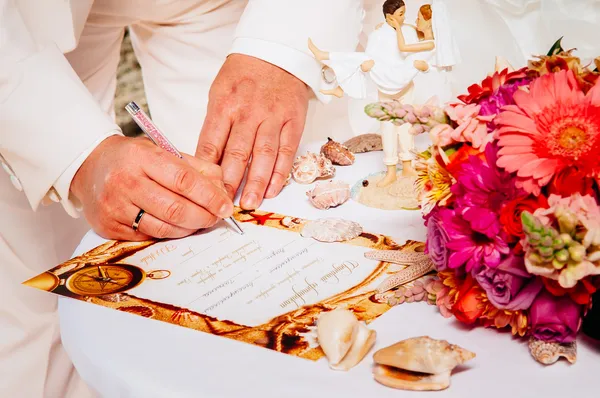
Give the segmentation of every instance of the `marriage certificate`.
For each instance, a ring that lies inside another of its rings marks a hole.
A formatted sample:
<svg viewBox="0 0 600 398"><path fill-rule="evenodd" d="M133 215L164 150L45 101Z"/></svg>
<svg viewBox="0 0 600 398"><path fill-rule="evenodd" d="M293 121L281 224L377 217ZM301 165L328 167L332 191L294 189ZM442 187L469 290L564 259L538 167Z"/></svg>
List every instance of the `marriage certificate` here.
<svg viewBox="0 0 600 398"><path fill-rule="evenodd" d="M282 352L312 359L318 359L323 353L306 338L320 313L341 307L353 310L359 319L369 322L390 308L371 299L376 287L389 275L388 264L365 258L364 254L371 250L414 250L417 244L411 242L401 247L385 236L366 233L348 242L326 243L300 235L306 220L258 211L248 212L238 210L235 215L245 233L240 235L224 221L213 228L182 239L145 242L109 242L30 280L24 284L58 294L146 317L262 346Z"/></svg>

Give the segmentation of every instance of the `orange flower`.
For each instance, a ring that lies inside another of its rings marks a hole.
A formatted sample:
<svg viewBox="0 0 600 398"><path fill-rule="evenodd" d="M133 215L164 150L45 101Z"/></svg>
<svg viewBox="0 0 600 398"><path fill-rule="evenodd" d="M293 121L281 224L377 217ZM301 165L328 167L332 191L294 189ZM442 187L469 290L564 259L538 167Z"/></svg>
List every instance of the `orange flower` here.
<svg viewBox="0 0 600 398"><path fill-rule="evenodd" d="M469 273L460 287L457 296L457 300L452 309L454 316L460 321L467 324L472 324L476 322L484 312L483 298L485 297L485 293L483 290L472 277Z"/></svg>
<svg viewBox="0 0 600 398"><path fill-rule="evenodd" d="M475 156L479 157L485 161L485 154L476 149L469 145L463 145L457 151L453 153L448 156L450 163L446 166L446 170L455 178L456 178L462 167L462 163L468 160L471 156Z"/></svg>
<svg viewBox="0 0 600 398"><path fill-rule="evenodd" d="M500 329L510 326L511 328L511 333L514 335L524 336L527 332L528 328L528 317L521 311L515 311L501 310L496 308L488 302L485 310L481 317L483 325L487 327L494 327Z"/></svg>
<svg viewBox="0 0 600 398"><path fill-rule="evenodd" d="M574 72L576 80L584 93L587 93L594 85L600 76L600 73L587 68L582 65L580 59L571 53L576 49L572 49L567 51L562 51L556 54L550 56L546 55L540 56L536 56L537 60L533 60L529 61L528 66L530 70L538 72L540 76L551 73L555 73L564 70L570 70ZM600 57L594 60L596 67L600 64Z"/></svg>

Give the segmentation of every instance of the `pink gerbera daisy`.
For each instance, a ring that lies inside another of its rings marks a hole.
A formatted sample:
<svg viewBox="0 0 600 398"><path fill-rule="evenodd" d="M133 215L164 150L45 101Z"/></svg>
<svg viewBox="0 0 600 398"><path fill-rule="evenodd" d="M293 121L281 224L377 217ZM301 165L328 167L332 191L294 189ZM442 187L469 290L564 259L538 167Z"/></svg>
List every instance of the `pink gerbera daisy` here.
<svg viewBox="0 0 600 398"><path fill-rule="evenodd" d="M518 91L514 94L515 105L507 106L495 120L499 128L497 133L500 150L497 165L511 172L517 172L517 186L538 196L542 187L548 184L552 177L568 166L577 166L586 176L597 177L600 173L600 82L585 95L580 88L572 71L562 71L541 76L530 85L530 92Z"/></svg>

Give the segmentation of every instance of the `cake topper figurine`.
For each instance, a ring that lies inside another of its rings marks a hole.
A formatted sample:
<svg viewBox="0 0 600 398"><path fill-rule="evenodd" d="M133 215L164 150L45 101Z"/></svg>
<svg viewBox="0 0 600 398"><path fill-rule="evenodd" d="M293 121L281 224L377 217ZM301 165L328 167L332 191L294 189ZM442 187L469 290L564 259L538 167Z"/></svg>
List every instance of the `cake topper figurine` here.
<svg viewBox="0 0 600 398"><path fill-rule="evenodd" d="M403 0L386 0L381 8L386 19L369 36L365 52L327 52L320 49L309 38L308 45L315 58L335 72L336 84L334 88L321 90L322 94L339 97L346 96L357 99L371 98L372 94L369 89L376 87L379 109L386 109L385 104L413 109L411 105L418 104L431 108L433 98L449 101L452 96L447 71L458 62L458 51L452 35L444 0L433 0L432 5L426 4L419 9L416 27L405 22L406 7ZM381 121L380 130L384 155L383 162L386 167L385 175L368 189L379 188L376 196L384 195L401 196L412 203L416 196L412 187L416 174L413 164L414 158L414 136L424 131L423 126L413 126L417 121L410 117L421 113L417 107L401 120L386 118L378 114L370 114L368 105L366 109L368 115ZM402 161L402 174L398 178L397 167Z"/></svg>

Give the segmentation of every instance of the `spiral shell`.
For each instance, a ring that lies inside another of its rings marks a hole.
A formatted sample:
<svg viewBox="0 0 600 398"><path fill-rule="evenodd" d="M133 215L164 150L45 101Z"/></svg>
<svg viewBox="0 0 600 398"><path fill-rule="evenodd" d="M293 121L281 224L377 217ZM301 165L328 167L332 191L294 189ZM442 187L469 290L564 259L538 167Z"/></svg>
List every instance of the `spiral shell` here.
<svg viewBox="0 0 600 398"><path fill-rule="evenodd" d="M330 138L328 138L328 142L321 147L321 153L335 165L347 166L353 164L355 160L354 154L345 146L337 142Z"/></svg>
<svg viewBox="0 0 600 398"><path fill-rule="evenodd" d="M341 205L349 199L350 195L350 188L349 184L343 182L339 182L328 181L330 182L320 183L313 189L306 193L310 201L316 208L324 210Z"/></svg>
<svg viewBox="0 0 600 398"><path fill-rule="evenodd" d="M562 357L566 358L569 363L575 363L577 358L577 347L575 342L564 344L543 341L531 338L528 345L532 356L539 362L545 365L550 365L555 363Z"/></svg>
<svg viewBox="0 0 600 398"><path fill-rule="evenodd" d="M298 157L294 162L292 169L292 176L295 181L301 184L309 184L320 178L332 178L335 174L335 169L331 161L321 154L318 155L307 151L307 154Z"/></svg>

